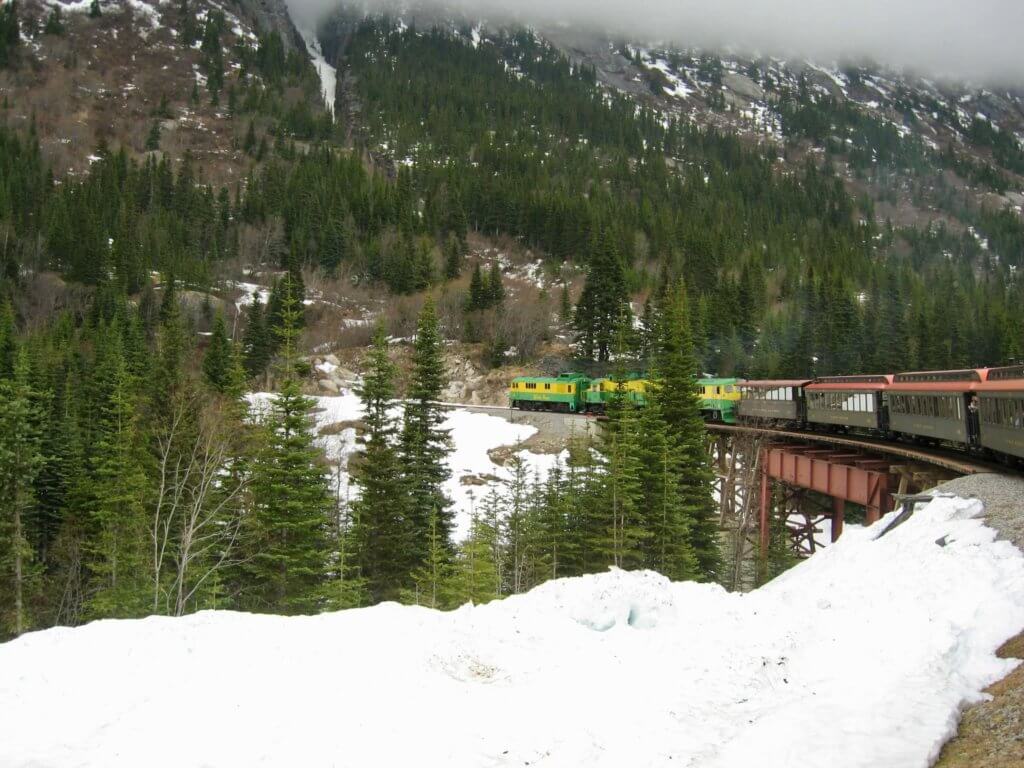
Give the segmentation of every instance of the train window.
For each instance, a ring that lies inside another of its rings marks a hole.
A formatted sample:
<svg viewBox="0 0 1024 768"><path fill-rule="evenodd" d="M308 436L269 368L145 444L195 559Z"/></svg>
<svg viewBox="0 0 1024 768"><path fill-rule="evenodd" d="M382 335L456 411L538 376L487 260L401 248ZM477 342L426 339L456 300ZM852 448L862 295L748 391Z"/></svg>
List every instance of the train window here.
<svg viewBox="0 0 1024 768"><path fill-rule="evenodd" d="M544 387L546 391L547 390L550 390L551 386L550 383L545 383Z"/></svg>

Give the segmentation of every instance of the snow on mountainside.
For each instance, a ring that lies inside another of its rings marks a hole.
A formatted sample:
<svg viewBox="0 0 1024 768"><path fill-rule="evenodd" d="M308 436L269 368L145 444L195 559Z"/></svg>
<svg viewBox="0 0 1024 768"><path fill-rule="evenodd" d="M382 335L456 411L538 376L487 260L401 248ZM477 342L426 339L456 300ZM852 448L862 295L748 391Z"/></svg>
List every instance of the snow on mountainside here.
<svg viewBox="0 0 1024 768"><path fill-rule="evenodd" d="M848 532L842 540L755 593L740 596L709 585L670 582L651 572L619 572L550 582L525 595L448 613L392 604L297 619L210 611L183 618L95 622L84 627L31 633L0 648L0 764L44 766L384 766L671 766L791 768L924 768L955 729L960 707L1015 665L992 654L1024 621L1024 556L975 519L979 504L941 497L882 537L892 515L870 528ZM808 718L813 718L815 737L807 738Z"/></svg>

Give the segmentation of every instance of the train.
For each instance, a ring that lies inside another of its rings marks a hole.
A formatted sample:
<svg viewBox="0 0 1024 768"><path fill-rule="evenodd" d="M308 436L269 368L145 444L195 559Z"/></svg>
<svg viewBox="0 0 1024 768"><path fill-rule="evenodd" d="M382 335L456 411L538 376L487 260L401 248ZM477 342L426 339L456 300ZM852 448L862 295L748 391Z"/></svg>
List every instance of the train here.
<svg viewBox="0 0 1024 768"><path fill-rule="evenodd" d="M1008 463L1024 461L1024 364L1003 367L865 375L830 376L811 379L751 380L707 377L694 380L705 420L712 422L858 434L890 441L898 440L931 445L947 445ZM581 373L564 373L554 377L516 377L509 385L509 400L512 408L601 415L621 387L623 396L638 406L646 405L650 382L637 372L620 379L589 377Z"/></svg>

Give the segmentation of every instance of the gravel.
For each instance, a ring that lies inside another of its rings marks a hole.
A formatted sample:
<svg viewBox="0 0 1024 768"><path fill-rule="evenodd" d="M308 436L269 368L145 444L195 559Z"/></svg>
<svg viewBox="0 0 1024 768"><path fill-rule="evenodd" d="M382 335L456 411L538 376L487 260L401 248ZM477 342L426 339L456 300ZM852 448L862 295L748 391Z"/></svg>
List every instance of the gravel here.
<svg viewBox="0 0 1024 768"><path fill-rule="evenodd" d="M954 494L963 498L976 498L982 501L985 510L984 515L987 524L999 532L1001 538L1011 541L1024 552L1024 478L1006 475L992 474L976 474L961 477L938 486L936 492Z"/></svg>
<svg viewBox="0 0 1024 768"><path fill-rule="evenodd" d="M1024 765L1024 663L1011 674L988 689L993 699L968 708L963 714L957 736L946 745L935 768L1019 768ZM998 531L1000 538L1009 540L1024 552L1024 479L1007 475L977 474L962 477L943 484L935 491L982 500L986 524ZM999 654L1003 657L1024 658L1024 631L1004 645Z"/></svg>

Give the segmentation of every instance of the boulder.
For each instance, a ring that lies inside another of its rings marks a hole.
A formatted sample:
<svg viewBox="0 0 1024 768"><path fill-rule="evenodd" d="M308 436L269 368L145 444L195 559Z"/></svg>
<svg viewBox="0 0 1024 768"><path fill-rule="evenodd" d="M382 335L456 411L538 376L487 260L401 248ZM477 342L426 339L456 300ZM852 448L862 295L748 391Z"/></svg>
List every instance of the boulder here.
<svg viewBox="0 0 1024 768"><path fill-rule="evenodd" d="M340 390L338 383L330 379L319 379L317 383L319 388L324 391L334 394L338 394Z"/></svg>

